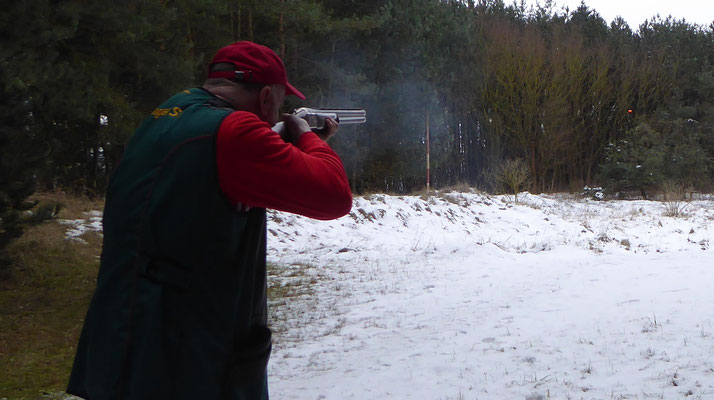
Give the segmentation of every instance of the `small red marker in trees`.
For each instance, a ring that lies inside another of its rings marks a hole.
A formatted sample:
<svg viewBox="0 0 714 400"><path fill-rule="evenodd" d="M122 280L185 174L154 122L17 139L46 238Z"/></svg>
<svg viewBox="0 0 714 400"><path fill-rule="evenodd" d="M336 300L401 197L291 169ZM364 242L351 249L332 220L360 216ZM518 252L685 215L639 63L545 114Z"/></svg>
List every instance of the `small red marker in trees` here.
<svg viewBox="0 0 714 400"><path fill-rule="evenodd" d="M633 110L632 109L628 109L627 112L628 114L632 114L633 112Z"/></svg>

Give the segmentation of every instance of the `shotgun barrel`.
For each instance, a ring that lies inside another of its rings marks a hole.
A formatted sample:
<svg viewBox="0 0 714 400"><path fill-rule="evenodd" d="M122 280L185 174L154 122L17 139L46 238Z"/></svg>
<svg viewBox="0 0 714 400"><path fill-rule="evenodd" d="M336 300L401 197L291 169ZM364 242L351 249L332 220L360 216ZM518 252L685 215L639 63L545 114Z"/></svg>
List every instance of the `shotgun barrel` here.
<svg viewBox="0 0 714 400"><path fill-rule="evenodd" d="M306 120L312 129L324 129L326 119L331 118L340 124L357 124L366 122L366 111L359 109L324 109L298 108L293 114Z"/></svg>
<svg viewBox="0 0 714 400"><path fill-rule="evenodd" d="M331 118L341 125L346 124L360 124L366 122L366 111L361 109L319 109L302 107L295 110L292 114L307 121L310 128L314 131L320 131L325 129L325 122L327 118ZM284 127L282 122L278 122L272 129L281 134Z"/></svg>

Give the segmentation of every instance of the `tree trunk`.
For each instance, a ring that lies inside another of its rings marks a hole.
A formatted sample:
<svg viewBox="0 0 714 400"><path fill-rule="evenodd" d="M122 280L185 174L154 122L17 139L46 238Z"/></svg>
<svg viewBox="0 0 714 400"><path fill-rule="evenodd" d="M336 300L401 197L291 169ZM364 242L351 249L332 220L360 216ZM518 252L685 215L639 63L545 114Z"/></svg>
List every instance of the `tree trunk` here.
<svg viewBox="0 0 714 400"><path fill-rule="evenodd" d="M238 9L237 33L236 40L240 40L242 36L242 8L239 4Z"/></svg>
<svg viewBox="0 0 714 400"><path fill-rule="evenodd" d="M85 169L84 186L83 190L84 194L90 197L96 196L98 191L99 163L99 127L99 116L96 116L96 122L93 124L87 124L85 127L86 131L85 136Z"/></svg>
<svg viewBox="0 0 714 400"><path fill-rule="evenodd" d="M284 4L285 0L280 0L279 23L279 28L280 50L280 58L285 61L285 42L284 19Z"/></svg>
<svg viewBox="0 0 714 400"><path fill-rule="evenodd" d="M248 12L248 35L249 41L253 42L254 41L253 32L252 13L252 10L249 9Z"/></svg>
<svg viewBox="0 0 714 400"><path fill-rule="evenodd" d="M538 190L538 174L539 172L537 168L536 151L536 144L534 139L530 143L531 173L533 178L532 187L535 192L539 191Z"/></svg>
<svg viewBox="0 0 714 400"><path fill-rule="evenodd" d="M334 40L332 44L330 67L328 83L328 91L327 93L328 103L331 103L333 97L333 93L332 89L334 76L335 54L337 40Z"/></svg>
<svg viewBox="0 0 714 400"><path fill-rule="evenodd" d="M236 36L235 27L235 13L231 8L230 15L230 29L232 38L235 40Z"/></svg>

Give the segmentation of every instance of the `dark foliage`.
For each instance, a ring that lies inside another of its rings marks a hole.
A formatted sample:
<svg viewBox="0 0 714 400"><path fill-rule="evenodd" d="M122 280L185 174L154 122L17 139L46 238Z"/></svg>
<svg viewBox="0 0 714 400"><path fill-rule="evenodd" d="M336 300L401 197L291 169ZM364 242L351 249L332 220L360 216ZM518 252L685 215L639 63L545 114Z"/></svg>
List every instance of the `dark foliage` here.
<svg viewBox="0 0 714 400"><path fill-rule="evenodd" d="M53 150L45 165L34 165L31 174L43 188L61 187L90 195L102 195L132 130L155 105L178 90L199 84L205 75L205 65L218 47L236 40L254 40L275 49L285 61L291 80L309 97L305 105L320 107L360 107L368 110L368 124L343 128L332 144L342 156L354 191L408 192L425 186L427 113L429 117L432 186L440 187L463 183L485 186L489 171L497 171L505 160L522 159L529 168L531 191L580 190L584 184L598 184L599 177L616 186L638 185L657 186L659 181L635 183L612 164L612 150L640 130L654 131L661 145L632 149L631 154L650 151L648 159L662 158L662 177L701 187L711 186L713 170L708 168L714 155L714 30L677 20L653 18L635 30L619 19L609 23L585 4L572 11L557 10L550 1L534 10L500 1L386 0L354 1L313 0L169 1L13 1L2 16L0 59L7 81L23 90L11 89L20 100L2 105L2 113L18 120L6 130L41 152L50 145ZM288 108L302 105L291 98ZM637 165L635 159L617 161ZM680 163L668 165L674 156Z"/></svg>

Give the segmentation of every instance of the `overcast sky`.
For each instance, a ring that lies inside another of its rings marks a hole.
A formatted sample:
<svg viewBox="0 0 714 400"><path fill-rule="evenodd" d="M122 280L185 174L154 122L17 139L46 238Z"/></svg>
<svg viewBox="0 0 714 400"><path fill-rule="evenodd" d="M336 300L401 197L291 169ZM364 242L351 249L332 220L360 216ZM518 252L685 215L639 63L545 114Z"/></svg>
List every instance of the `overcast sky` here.
<svg viewBox="0 0 714 400"><path fill-rule="evenodd" d="M658 14L664 19L670 14L677 19L685 19L689 22L707 26L714 21L714 0L585 0L586 5L590 8L595 9L609 24L618 15L623 17L633 31L637 30L639 26L644 20ZM566 5L570 10L576 9L582 0L555 0L557 10ZM537 0L526 0L527 4L534 5ZM509 5L513 1L504 1Z"/></svg>

